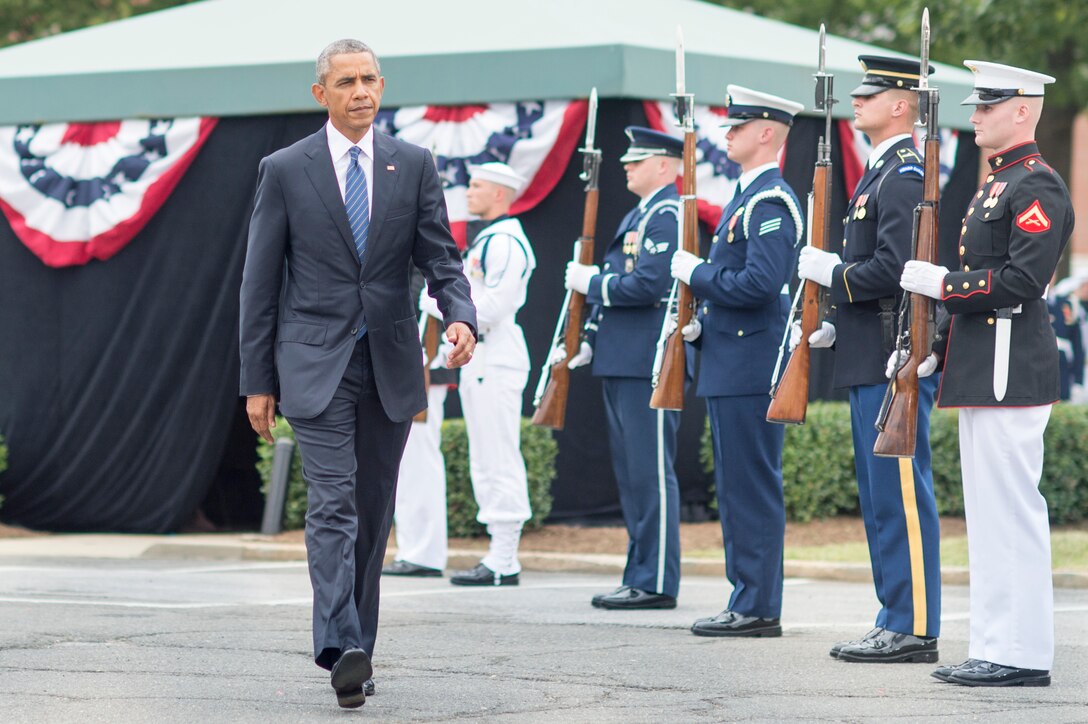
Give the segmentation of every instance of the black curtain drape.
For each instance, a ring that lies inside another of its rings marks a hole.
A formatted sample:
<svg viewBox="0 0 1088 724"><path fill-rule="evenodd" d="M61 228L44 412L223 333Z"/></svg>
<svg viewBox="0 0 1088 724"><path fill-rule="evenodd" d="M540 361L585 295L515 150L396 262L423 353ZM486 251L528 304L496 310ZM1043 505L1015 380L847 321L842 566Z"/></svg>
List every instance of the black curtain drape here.
<svg viewBox="0 0 1088 724"><path fill-rule="evenodd" d="M258 162L262 157L315 131L325 120L321 113L222 119L167 203L128 246L108 261L60 269L46 268L15 237L5 221L0 224L0 430L9 447L9 470L0 476L0 519L38 529L167 532L183 527L201 503L257 505L255 496L231 494L230 483L251 458L255 437L246 430L238 399L237 300ZM580 156L575 153L554 192L521 218L539 261L519 320L525 331L533 366L523 403L526 416L563 297L562 279L573 241L580 233L583 201ZM553 518L566 521L615 519L620 512L608 451L600 385L586 369L573 374L566 430L560 432ZM647 124L641 101L603 100L600 107L597 140L604 153L596 250L600 260L621 218L638 200L627 191L619 157L627 147L624 126ZM681 423L678 468L686 519L704 515L712 481L697 461L706 412L701 400L689 395ZM802 117L790 133L784 174L801 199L809 192L821 120ZM941 209L942 234L950 227L953 241L962 209L975 189L977 150L967 133ZM833 144L834 179L833 219L842 217L846 203L838 144ZM830 360L817 354L812 396L830 398ZM955 263L955 246L942 245L942 258ZM259 514L249 509L234 519L256 520ZM453 395L449 412L459 412Z"/></svg>

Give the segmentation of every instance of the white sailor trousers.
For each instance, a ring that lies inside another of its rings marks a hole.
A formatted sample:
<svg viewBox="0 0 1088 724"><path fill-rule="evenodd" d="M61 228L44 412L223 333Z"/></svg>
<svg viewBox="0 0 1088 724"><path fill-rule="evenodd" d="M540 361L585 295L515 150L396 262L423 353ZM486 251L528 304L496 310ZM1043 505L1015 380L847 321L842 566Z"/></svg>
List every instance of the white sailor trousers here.
<svg viewBox="0 0 1088 724"><path fill-rule="evenodd" d="M1051 413L1051 405L1015 408L963 408L959 410L959 438L968 539L970 578L970 630L969 657L1011 667L1050 670L1054 654L1054 623L1051 549L1047 503L1039 491L1044 455L1043 435Z"/></svg>
<svg viewBox="0 0 1088 724"><path fill-rule="evenodd" d="M396 559L436 569L445 569L448 551L446 474L445 463L441 448L441 429L444 413L444 403L448 393L447 385L436 385L429 388L427 419L423 422L413 422L401 461L396 496L394 521L397 550Z"/></svg>

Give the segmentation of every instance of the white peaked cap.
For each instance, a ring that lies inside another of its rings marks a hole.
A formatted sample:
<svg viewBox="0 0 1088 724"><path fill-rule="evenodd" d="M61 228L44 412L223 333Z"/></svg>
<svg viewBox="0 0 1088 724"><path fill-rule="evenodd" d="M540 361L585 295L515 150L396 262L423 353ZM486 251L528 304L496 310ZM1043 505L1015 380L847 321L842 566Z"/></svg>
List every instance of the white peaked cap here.
<svg viewBox="0 0 1088 724"><path fill-rule="evenodd" d="M500 162L489 162L479 165L468 165L470 178L491 182L518 191L525 185L526 179L521 176L508 165Z"/></svg>
<svg viewBox="0 0 1088 724"><path fill-rule="evenodd" d="M727 88L727 119L722 125L727 126L739 125L755 119L775 120L790 125L795 115L804 109L803 104L777 96L736 85L730 84Z"/></svg>
<svg viewBox="0 0 1088 724"><path fill-rule="evenodd" d="M1054 77L1033 71L987 61L965 60L964 65L974 73L974 92L960 104L962 105L995 104L1013 97L1040 97L1044 95L1044 85L1055 81Z"/></svg>

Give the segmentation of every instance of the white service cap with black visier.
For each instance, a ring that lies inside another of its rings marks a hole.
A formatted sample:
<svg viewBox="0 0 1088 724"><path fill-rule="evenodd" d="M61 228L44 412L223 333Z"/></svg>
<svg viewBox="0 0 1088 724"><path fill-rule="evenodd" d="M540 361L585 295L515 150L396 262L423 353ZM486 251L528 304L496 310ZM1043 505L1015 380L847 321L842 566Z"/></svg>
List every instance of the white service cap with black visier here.
<svg viewBox="0 0 1088 724"><path fill-rule="evenodd" d="M962 101L960 105L989 105L999 103L1014 97L1043 97L1045 84L1055 82L1055 78L1042 73L991 62L972 60L965 60L964 65L974 73L974 86L972 94Z"/></svg>
<svg viewBox="0 0 1088 724"><path fill-rule="evenodd" d="M736 85L730 84L727 88L727 119L722 123L723 127L740 125L752 120L771 120L784 123L788 126L792 125L794 116L805 108L803 104L777 96Z"/></svg>
<svg viewBox="0 0 1088 724"><path fill-rule="evenodd" d="M468 164L470 179L477 179L510 188L517 192L525 185L526 179L521 176L508 165L500 162L489 162L477 165Z"/></svg>

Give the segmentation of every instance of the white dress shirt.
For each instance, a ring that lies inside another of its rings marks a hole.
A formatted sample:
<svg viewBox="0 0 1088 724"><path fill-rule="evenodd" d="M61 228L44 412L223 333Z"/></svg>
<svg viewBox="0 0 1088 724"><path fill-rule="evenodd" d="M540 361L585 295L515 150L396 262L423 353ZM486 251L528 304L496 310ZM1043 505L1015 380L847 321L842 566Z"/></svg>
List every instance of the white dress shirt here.
<svg viewBox="0 0 1088 724"><path fill-rule="evenodd" d="M738 178L738 184L737 193L741 193L758 177L768 170L773 168L777 169L779 165L777 161L769 162L745 172Z"/></svg>
<svg viewBox="0 0 1088 724"><path fill-rule="evenodd" d="M890 147L906 138L912 138L912 134L899 134L884 140L873 149L869 156L867 164L867 168L871 169Z"/></svg>
<svg viewBox="0 0 1088 724"><path fill-rule="evenodd" d="M330 121L326 123L327 140L334 169L342 200L346 197L346 180L350 159L350 148L357 145L360 149L359 162L366 179L368 203L368 216L372 218L374 191L373 182L374 150L374 131L372 125L358 144L354 144L334 127Z"/></svg>

